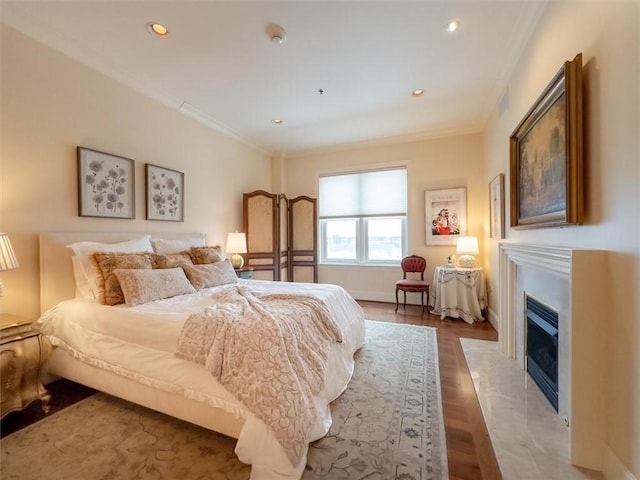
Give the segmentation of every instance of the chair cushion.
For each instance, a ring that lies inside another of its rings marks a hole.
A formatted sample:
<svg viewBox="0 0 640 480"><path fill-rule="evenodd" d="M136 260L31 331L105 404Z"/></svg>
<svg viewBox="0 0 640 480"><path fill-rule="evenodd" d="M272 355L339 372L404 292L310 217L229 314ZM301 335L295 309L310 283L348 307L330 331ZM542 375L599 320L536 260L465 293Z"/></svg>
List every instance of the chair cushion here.
<svg viewBox="0 0 640 480"><path fill-rule="evenodd" d="M425 290L429 290L429 283L419 280L405 279L401 279L403 280L398 280L395 284L397 288L405 290L409 290L409 289L418 291Z"/></svg>

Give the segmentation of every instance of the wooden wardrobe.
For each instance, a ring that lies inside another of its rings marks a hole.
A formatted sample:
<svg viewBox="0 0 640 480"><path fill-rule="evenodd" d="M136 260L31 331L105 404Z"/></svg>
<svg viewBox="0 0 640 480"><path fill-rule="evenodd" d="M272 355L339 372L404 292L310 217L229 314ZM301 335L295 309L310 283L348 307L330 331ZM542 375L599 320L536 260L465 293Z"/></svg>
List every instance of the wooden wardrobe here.
<svg viewBox="0 0 640 480"><path fill-rule="evenodd" d="M261 190L243 194L243 226L247 241L247 249L245 266L253 268L253 279L318 283L317 257L317 200L306 196L289 199L283 194L274 194Z"/></svg>

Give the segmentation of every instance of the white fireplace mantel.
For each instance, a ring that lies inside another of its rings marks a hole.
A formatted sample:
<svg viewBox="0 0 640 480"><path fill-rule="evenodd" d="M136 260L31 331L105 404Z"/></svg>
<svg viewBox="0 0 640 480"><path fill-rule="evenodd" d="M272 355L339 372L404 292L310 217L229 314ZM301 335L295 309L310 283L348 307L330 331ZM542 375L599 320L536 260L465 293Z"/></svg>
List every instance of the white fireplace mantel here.
<svg viewBox="0 0 640 480"><path fill-rule="evenodd" d="M545 278L549 284L562 285L561 292L566 292L562 301L561 324L559 343L559 375L560 415L564 417L570 430L569 439L570 458L573 465L602 471L605 424L605 399L606 323L606 288L605 273L606 251L581 249L577 248L502 242L499 247L499 342L502 353L516 359L523 369L522 347L526 330L522 298L530 286L525 283L533 278L537 279L539 289L544 290Z"/></svg>

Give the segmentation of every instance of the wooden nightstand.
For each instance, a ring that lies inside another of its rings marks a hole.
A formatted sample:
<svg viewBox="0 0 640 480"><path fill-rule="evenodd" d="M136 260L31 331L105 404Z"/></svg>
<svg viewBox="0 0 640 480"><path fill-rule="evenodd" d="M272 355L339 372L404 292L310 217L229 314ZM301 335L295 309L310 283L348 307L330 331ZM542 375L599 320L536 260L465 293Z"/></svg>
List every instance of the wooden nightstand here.
<svg viewBox="0 0 640 480"><path fill-rule="evenodd" d="M48 342L35 327L32 321L21 317L9 314L0 314L0 381L1 385L0 398L0 418L13 411L21 410L34 401L38 399L42 401L42 408L46 414L49 410L50 395L42 384L42 378L45 372L45 366L50 347Z"/></svg>
<svg viewBox="0 0 640 480"><path fill-rule="evenodd" d="M239 269L235 269L236 275L237 273L238 278L247 279L252 279L253 277L253 268L251 267L244 267Z"/></svg>

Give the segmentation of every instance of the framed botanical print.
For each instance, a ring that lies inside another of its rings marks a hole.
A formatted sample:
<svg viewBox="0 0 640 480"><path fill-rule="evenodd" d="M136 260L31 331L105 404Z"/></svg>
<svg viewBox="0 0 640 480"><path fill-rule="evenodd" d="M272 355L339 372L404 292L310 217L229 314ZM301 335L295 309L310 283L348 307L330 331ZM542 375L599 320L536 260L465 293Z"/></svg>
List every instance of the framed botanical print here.
<svg viewBox="0 0 640 480"><path fill-rule="evenodd" d="M146 190L146 220L159 220L180 222L184 221L184 173L166 168L150 164L145 164Z"/></svg>
<svg viewBox="0 0 640 480"><path fill-rule="evenodd" d="M134 160L78 146L77 150L78 178L78 204L79 216L131 219L135 218L135 175Z"/></svg>

